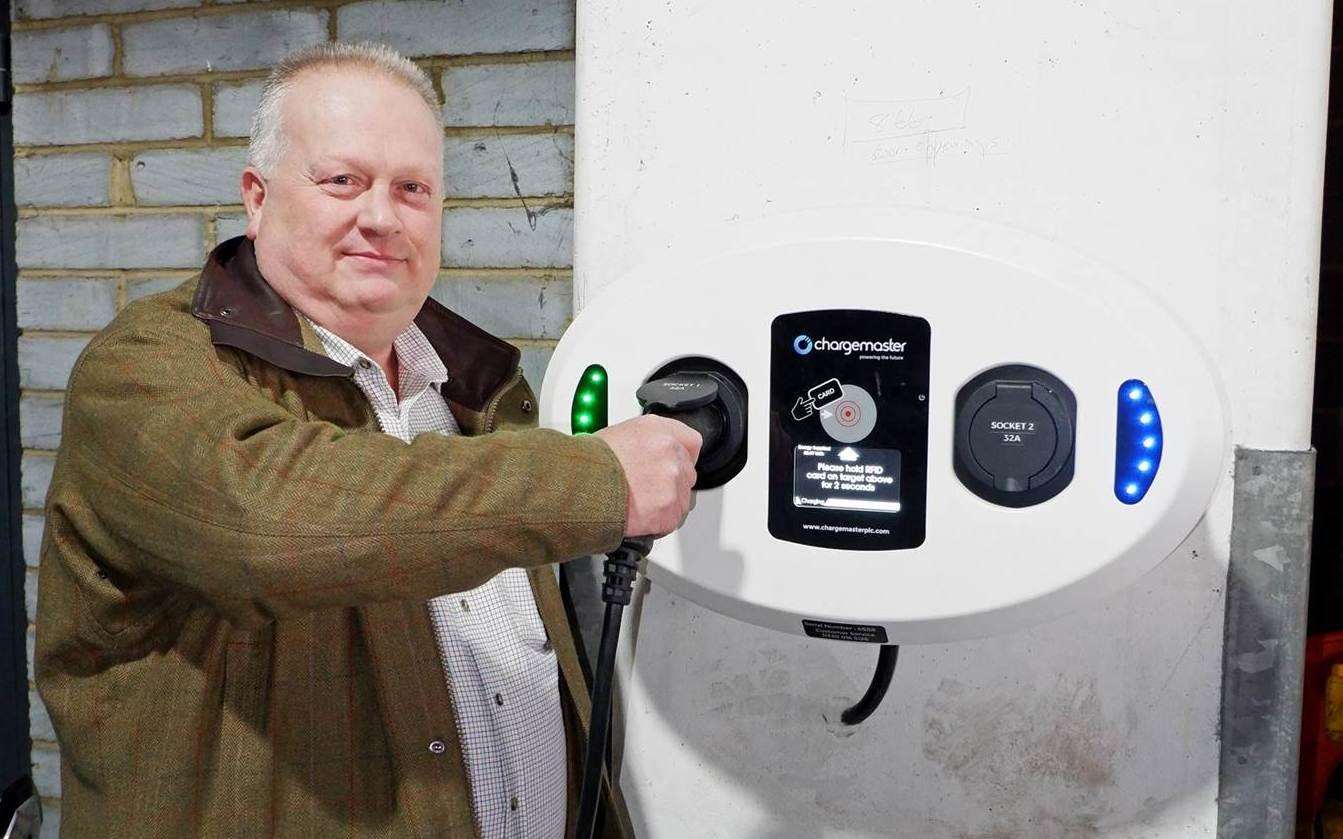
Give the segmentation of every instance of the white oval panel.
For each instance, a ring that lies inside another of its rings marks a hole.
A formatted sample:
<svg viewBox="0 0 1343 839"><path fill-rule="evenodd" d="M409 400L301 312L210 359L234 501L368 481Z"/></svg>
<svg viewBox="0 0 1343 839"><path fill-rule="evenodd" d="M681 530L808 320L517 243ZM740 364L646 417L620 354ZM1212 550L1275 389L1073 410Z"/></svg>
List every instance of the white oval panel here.
<svg viewBox="0 0 1343 839"><path fill-rule="evenodd" d="M781 217L718 241L672 249L663 260L634 270L589 303L560 342L547 370L542 396L543 424L568 432L571 397L585 366L599 362L608 370L610 424L638 415L634 392L649 374L672 358L705 355L732 367L749 387L748 458L745 469L724 487L703 492L682 530L657 542L648 562L653 580L713 610L759 625L800 634L803 619L883 626L892 643L938 642L988 635L1062 614L1131 582L1175 550L1201 517L1217 484L1229 441L1221 385L1201 346L1145 288L1050 243L958 217L916 212L866 210L859 215L835 211ZM922 316L931 326L926 539L917 549L849 552L776 540L766 527L771 320L788 312L845 307ZM982 501L960 484L952 469L953 407L957 389L979 372L1003 364L1033 364L1063 379L1077 397L1075 476L1063 493L1037 506L1011 510ZM1134 377L1148 383L1160 410L1164 439L1159 475L1139 504L1123 505L1114 496L1116 401L1119 385Z"/></svg>

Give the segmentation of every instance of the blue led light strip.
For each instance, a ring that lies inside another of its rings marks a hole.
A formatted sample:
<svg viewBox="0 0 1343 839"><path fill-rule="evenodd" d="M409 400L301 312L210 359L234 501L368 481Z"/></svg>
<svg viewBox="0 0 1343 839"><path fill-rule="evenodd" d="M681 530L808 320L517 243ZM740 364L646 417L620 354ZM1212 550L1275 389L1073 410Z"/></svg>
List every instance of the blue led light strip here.
<svg viewBox="0 0 1343 839"><path fill-rule="evenodd" d="M1117 397L1117 425L1114 493L1117 499L1126 504L1135 504L1141 501L1151 487L1159 469L1164 442L1159 411L1151 391L1142 380L1130 379L1120 386Z"/></svg>

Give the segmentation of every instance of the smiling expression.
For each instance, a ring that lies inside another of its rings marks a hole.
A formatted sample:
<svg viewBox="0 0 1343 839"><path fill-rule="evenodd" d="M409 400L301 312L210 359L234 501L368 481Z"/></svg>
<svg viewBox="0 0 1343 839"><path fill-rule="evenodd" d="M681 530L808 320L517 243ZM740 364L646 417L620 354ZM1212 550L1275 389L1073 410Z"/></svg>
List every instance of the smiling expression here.
<svg viewBox="0 0 1343 839"><path fill-rule="evenodd" d="M439 264L442 208L442 134L437 117L415 91L386 75L357 68L320 67L299 75L283 102L281 119L285 138L283 155L268 177L250 167L243 174L243 193L249 216L247 235L255 241L258 265L266 279L291 305L341 334L370 334L373 343L394 338L417 313L434 282Z"/></svg>

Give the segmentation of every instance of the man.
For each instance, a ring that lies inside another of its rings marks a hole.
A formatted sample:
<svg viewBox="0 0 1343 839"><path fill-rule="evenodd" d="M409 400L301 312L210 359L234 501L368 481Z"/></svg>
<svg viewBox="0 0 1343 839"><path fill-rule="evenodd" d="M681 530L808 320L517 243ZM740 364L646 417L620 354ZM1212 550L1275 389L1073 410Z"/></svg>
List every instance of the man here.
<svg viewBox="0 0 1343 839"><path fill-rule="evenodd" d="M62 443L47 503L38 622L37 681L62 745L63 827L72 836L417 836L560 837L573 818L576 772L589 705L550 563L614 548L624 535L668 533L686 516L700 439L678 423L649 416L578 438L535 428L535 399L518 370L519 353L426 298L438 270L442 204L441 133L436 98L421 70L386 48L330 44L294 55L271 74L256 115L242 188L248 233L215 248L198 279L129 306L88 346L71 375Z"/></svg>

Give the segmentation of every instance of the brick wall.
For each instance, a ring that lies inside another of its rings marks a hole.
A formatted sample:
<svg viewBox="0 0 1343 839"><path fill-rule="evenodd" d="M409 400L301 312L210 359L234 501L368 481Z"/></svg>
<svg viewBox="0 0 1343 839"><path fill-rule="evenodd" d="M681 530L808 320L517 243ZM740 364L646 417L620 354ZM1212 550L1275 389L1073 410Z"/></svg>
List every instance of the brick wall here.
<svg viewBox="0 0 1343 839"><path fill-rule="evenodd" d="M191 276L216 242L240 234L244 226L238 186L252 109L269 66L290 49L332 39L385 41L415 59L429 72L445 103L445 205L442 267L433 296L524 349L524 366L535 386L571 312L573 0L450 0L427 2L172 0L12 0L15 109L19 347L25 555L31 662L43 501L59 439L63 391L73 362L90 337L131 300L172 286ZM48 836L59 820L59 756L50 721L31 690L35 777L48 811Z"/></svg>

